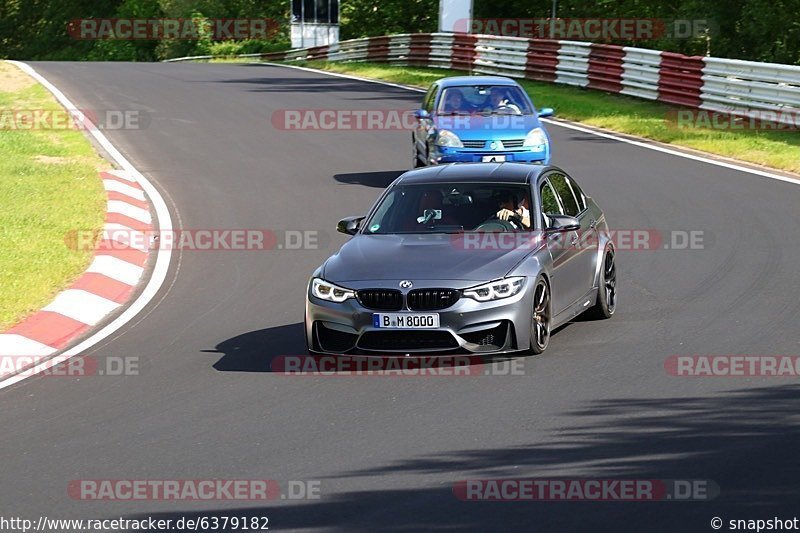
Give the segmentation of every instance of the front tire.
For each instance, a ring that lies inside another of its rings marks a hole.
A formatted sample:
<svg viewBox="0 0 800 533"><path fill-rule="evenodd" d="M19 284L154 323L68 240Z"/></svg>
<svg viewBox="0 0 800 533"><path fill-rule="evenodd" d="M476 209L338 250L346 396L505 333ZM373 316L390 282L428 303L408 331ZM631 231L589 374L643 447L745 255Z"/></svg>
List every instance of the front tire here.
<svg viewBox="0 0 800 533"><path fill-rule="evenodd" d="M610 246L604 251L600 272L598 287L598 292L595 306L589 311L590 315L598 319L607 319L614 315L616 304L616 286L617 278L615 256L614 249Z"/></svg>
<svg viewBox="0 0 800 533"><path fill-rule="evenodd" d="M550 338L552 323L552 305L549 286L543 276L538 276L533 295L533 305L530 337L530 353L536 355L543 353L548 347Z"/></svg>

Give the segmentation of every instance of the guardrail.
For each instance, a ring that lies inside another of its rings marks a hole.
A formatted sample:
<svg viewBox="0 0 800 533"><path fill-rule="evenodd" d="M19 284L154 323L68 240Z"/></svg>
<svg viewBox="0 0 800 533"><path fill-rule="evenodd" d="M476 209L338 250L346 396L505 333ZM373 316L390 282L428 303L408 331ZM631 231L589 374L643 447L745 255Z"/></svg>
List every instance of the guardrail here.
<svg viewBox="0 0 800 533"><path fill-rule="evenodd" d="M646 49L584 42L452 33L404 34L348 40L333 45L262 54L248 54L240 57L251 57L269 61L296 61L307 60L387 62L392 64L464 70L476 74L489 74L559 83L742 116L773 112L775 122L798 124L800 113L800 66L795 66L685 55ZM212 59L209 55L177 60Z"/></svg>

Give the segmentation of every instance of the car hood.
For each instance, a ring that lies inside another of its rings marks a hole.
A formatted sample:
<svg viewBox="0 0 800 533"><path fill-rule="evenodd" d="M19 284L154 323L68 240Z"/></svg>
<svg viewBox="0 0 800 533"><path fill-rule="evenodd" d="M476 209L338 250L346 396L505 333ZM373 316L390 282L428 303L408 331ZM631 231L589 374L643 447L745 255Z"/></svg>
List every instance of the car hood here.
<svg viewBox="0 0 800 533"><path fill-rule="evenodd" d="M392 235L357 235L349 241L334 255L327 260L323 267L322 276L332 282L375 280L397 280L408 279L488 281L503 277L525 257L533 251L530 246L498 246L493 244L498 241L492 240L490 246L480 246L480 234L432 234L428 235L414 234Z"/></svg>
<svg viewBox="0 0 800 533"><path fill-rule="evenodd" d="M461 116L439 116L434 119L435 127L440 130L448 130L454 133L462 140L476 140L520 138L524 138L529 131L541 125L538 119L535 115L493 115L487 116L477 115Z"/></svg>

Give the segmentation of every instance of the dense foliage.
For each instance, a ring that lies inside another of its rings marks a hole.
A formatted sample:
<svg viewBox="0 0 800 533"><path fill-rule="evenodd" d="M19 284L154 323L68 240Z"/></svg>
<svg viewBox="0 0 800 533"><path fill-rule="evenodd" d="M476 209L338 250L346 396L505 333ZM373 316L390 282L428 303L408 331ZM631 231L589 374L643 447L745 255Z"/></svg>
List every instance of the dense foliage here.
<svg viewBox="0 0 800 533"><path fill-rule="evenodd" d="M70 0L0 0L0 58L127 60L149 61L184 55L270 51L288 47L289 0ZM657 0L559 0L557 15L562 18L608 18L707 21L711 29L709 34L680 39L668 38L646 41L613 41L617 43L701 55L710 52L713 56L800 64L800 0L675 0L668 2ZM66 30L68 20L104 17L132 18L266 18L280 22L280 29L267 41L216 41L204 36L196 40L125 41L116 40L92 41L73 39ZM439 0L341 0L341 35L343 39L406 32L437 31ZM474 17L479 19L512 18L544 19L550 15L551 0L474 0Z"/></svg>
<svg viewBox="0 0 800 533"><path fill-rule="evenodd" d="M90 0L0 0L0 58L43 59L75 59L141 61L150 61L189 55L251 53L288 48L289 0L105 0L101 2ZM270 41L214 41L203 36L196 40L171 39L151 40L81 40L72 37L67 29L69 21L89 18L158 19L263 18L275 21L281 26L270 31Z"/></svg>

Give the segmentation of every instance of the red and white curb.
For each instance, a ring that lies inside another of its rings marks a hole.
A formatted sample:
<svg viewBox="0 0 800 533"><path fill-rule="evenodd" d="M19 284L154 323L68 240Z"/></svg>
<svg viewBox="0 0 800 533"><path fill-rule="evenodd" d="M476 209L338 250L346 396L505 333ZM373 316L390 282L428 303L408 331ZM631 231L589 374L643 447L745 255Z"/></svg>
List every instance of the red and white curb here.
<svg viewBox="0 0 800 533"><path fill-rule="evenodd" d="M156 298L167 278L173 252L166 248L151 256L152 268L149 272L149 279L132 302L126 303L145 273L148 250L120 247L116 242L114 246L100 247L89 269L68 289L60 294L44 309L0 336L0 358L26 356L37 359L36 372L46 370L88 350L109 337L129 323ZM125 234L128 230L147 231L155 223L162 232L173 231L171 214L161 194L154 184L135 167L85 115L82 120L86 130L119 168L101 175L108 197L105 235L113 239L115 234ZM9 60L49 90L68 112L81 116L77 106L61 91L27 64ZM7 375L0 371L0 389L11 386L33 375L30 371ZM110 313L121 308L126 307L107 324L75 345L64 350L70 343L93 328ZM155 220L151 219L151 213L155 213ZM122 232L113 230L127 228Z"/></svg>
<svg viewBox="0 0 800 533"><path fill-rule="evenodd" d="M97 245L97 250L90 266L70 287L58 294L50 304L0 335L0 357L17 360L22 365L55 353L86 332L128 301L145 272L149 250L140 244L136 247L130 243L143 243L145 239L123 239L139 232L148 232L153 229L150 205L143 189L134 176L124 170L112 170L100 174L107 196L107 206L103 234ZM0 366L0 380L8 367L18 366L13 363ZM13 368L18 372L24 368Z"/></svg>

